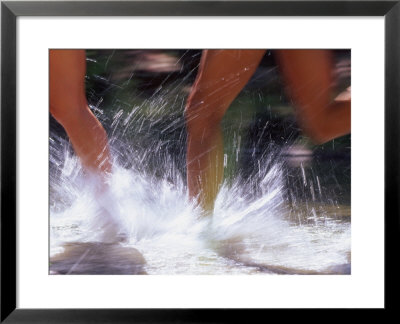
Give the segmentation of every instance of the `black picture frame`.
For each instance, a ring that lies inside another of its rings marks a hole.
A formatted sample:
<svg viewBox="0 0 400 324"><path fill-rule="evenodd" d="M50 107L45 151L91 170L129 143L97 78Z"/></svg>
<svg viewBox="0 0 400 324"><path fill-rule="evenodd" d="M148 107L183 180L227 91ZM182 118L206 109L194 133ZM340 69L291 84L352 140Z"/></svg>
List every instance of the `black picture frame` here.
<svg viewBox="0 0 400 324"><path fill-rule="evenodd" d="M1 322L8 323L77 323L184 322L236 322L239 314L256 318L262 310L237 310L217 309L211 310L165 309L16 309L16 251L17 173L16 138L17 134L16 115L16 40L17 35L16 20L18 16L380 16L385 18L385 201L385 310L396 308L395 299L390 297L398 285L398 277L395 266L391 266L393 257L398 258L398 252L391 253L398 243L399 226L399 149L400 57L400 0L394 1L121 1L83 2L53 1L2 1L1 6L1 237Z"/></svg>

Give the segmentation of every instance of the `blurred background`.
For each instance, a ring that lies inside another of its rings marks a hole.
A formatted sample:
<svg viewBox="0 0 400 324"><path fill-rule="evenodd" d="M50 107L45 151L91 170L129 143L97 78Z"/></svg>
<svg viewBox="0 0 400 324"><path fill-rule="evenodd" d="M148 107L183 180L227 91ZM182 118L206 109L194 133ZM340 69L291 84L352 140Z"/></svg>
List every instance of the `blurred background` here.
<svg viewBox="0 0 400 324"><path fill-rule="evenodd" d="M227 181L239 177L245 181L260 168L259 161L284 161L285 174L288 202L292 204L291 216L295 222L308 222L311 208L315 208L320 216L322 212L343 221L350 221L351 135L345 136L315 147L301 132L296 122L293 105L285 92L285 87L272 51L267 52L253 77L229 109L223 120L225 177ZM87 51L86 93L91 109L103 124L109 136L114 155L121 166L129 168L135 163L155 176L165 172L158 167L161 152L169 157L181 176L185 178L186 133L183 113L186 100L196 76L202 50L130 50L92 49ZM350 50L334 50L335 65L334 74L334 88L337 95L351 84L351 67ZM54 140L67 138L63 129L50 115L50 138ZM146 160L137 162L135 151L147 148ZM53 158L50 163L51 173L63 163L61 157L57 164Z"/></svg>

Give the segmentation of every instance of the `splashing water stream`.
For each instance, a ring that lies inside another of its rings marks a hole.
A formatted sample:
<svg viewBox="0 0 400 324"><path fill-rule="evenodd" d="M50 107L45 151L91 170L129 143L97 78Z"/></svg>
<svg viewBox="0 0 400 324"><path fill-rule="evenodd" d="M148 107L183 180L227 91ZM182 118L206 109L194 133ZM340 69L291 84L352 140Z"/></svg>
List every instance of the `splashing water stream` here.
<svg viewBox="0 0 400 324"><path fill-rule="evenodd" d="M287 198L288 194L284 162L280 159L259 161L257 171L244 181L239 175L231 181L224 181L216 200L212 217L201 217L201 211L188 200L185 173L168 152L168 143L156 138L150 150L133 144L124 138L125 128L119 132L113 132L110 140L115 158L113 171L109 179L107 191L98 196L95 181L84 174L78 159L72 154L68 141L50 133L50 271L55 274L90 273L141 274L231 274L284 273L310 274L317 273L350 273L350 223L339 220L320 206L305 209L306 218L312 221L294 222L288 215L294 211ZM114 131L118 125L136 125L141 129L146 128L146 122L138 122L140 117L135 117L136 106L126 117L119 111L113 118ZM310 182L302 165L299 180L306 184ZM143 166L151 159L156 160L157 169ZM321 196L320 179L317 175L314 187ZM149 118L151 124L156 125L156 118ZM181 140L180 145L184 153L185 142ZM182 122L178 120L172 129Z"/></svg>
<svg viewBox="0 0 400 324"><path fill-rule="evenodd" d="M173 67L182 71L186 57L192 55L197 64L189 64L189 70L174 81L169 73L146 100L135 96L138 92L128 91L126 97L108 95L112 102L106 103L91 90L92 110L107 129L114 162L113 171L108 180L107 189L99 192L97 180L84 172L66 137L60 136L58 130L50 130L50 273L57 274L324 274L350 274L351 236L350 207L339 203L334 190L327 190L326 177L330 176L339 191L340 185L333 171L335 167L329 160L331 170L325 174L318 173L301 162L294 172L290 172L283 154L287 146L274 147L268 144L268 131L276 127L274 119L270 116L267 122L253 125L258 131L254 148L249 146L241 129L250 126L244 112L249 116L250 107L243 107L252 95L243 98L235 118L238 125L225 130L224 140L232 143L224 152L225 180L216 199L213 215L203 218L201 210L188 199L185 164L186 136L183 108L186 94L184 90L198 67L200 54L185 51ZM257 85L257 76L273 85L276 65L257 72L254 79ZM256 93L258 102L271 113L271 100L275 97L269 91ZM128 89L135 70L129 70L120 87ZM104 96L113 86L107 78L102 91ZM279 129L285 139L292 137L291 130ZM105 70L113 57L119 53L113 51L105 62ZM248 169L245 173L233 166L241 163ZM262 154L255 154L261 143L264 147ZM142 51L134 52L138 64ZM278 92L280 102L274 104L281 106L282 93ZM105 114L102 105L111 105ZM94 71L101 65L93 61ZM101 78L96 72L91 79Z"/></svg>

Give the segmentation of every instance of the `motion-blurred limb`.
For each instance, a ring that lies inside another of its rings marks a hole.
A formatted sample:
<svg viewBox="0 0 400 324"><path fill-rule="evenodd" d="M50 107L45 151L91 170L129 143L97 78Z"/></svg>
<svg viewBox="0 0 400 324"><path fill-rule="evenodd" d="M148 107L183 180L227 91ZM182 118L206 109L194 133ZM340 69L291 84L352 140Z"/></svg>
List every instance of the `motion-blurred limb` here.
<svg viewBox="0 0 400 324"><path fill-rule="evenodd" d="M50 111L54 118L65 128L74 149L86 170L96 174L103 176L111 171L111 162L106 132L100 123L90 110L87 103L84 80L86 69L86 56L84 50L50 50Z"/></svg>
<svg viewBox="0 0 400 324"><path fill-rule="evenodd" d="M223 180L223 141L220 127L221 121L227 109L254 73L266 50L204 50L202 56L198 74L191 93L188 99L185 111L188 135L187 154L187 178L189 197L193 199L208 212L212 211L215 199Z"/></svg>
<svg viewBox="0 0 400 324"><path fill-rule="evenodd" d="M343 101L332 98L333 72L333 63L332 52L328 50L307 50L280 50L276 51L279 62L280 68L286 84L288 93L294 102L296 110L297 118L305 134L309 136L314 143L320 144L349 133L351 125L351 104L349 91Z"/></svg>
<svg viewBox="0 0 400 324"><path fill-rule="evenodd" d="M187 161L187 178L189 197L196 200L206 211L212 211L215 199L223 179L223 143L220 126L221 121L227 109L252 76L266 51L263 50L205 50L202 56L198 75L188 100L185 112L188 134ZM295 104L297 116L304 131L314 142L319 144L349 133L351 117L350 110L351 104L349 91L345 96L345 100L335 100L331 97L332 91L332 78L333 64L330 50L278 50L277 54L280 65L289 93Z"/></svg>

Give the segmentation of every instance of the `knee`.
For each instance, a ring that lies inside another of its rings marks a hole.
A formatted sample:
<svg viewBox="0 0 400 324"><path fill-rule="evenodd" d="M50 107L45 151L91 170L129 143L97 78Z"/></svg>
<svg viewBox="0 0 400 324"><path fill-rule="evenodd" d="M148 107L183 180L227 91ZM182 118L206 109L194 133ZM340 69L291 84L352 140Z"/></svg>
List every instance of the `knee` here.
<svg viewBox="0 0 400 324"><path fill-rule="evenodd" d="M189 135L205 137L210 136L217 130L219 129L222 120L226 109L222 105L222 104L216 101L211 101L205 96L198 91L194 91L190 97L188 98L184 113L185 117L187 132L188 130Z"/></svg>
<svg viewBox="0 0 400 324"><path fill-rule="evenodd" d="M86 112L83 110L88 109L85 103L81 103L73 101L68 100L66 97L65 100L61 102L56 100L50 100L50 112L53 117L61 124L65 127L67 127L71 124L78 122L83 118L81 116Z"/></svg>
<svg viewBox="0 0 400 324"><path fill-rule="evenodd" d="M50 113L59 123L63 125L67 124L70 117L67 109L64 107L53 102L50 102Z"/></svg>
<svg viewBox="0 0 400 324"><path fill-rule="evenodd" d="M50 113L61 123L67 122L78 115L81 110L85 109L87 105L86 102L84 78L85 76L85 52L81 50L51 50L50 53L49 87Z"/></svg>
<svg viewBox="0 0 400 324"><path fill-rule="evenodd" d="M195 107L188 105L185 110L185 115L186 127L188 134L191 139L196 139L200 141L207 141L208 138L212 138L215 134L220 128L222 117L205 109L204 110L199 107Z"/></svg>

